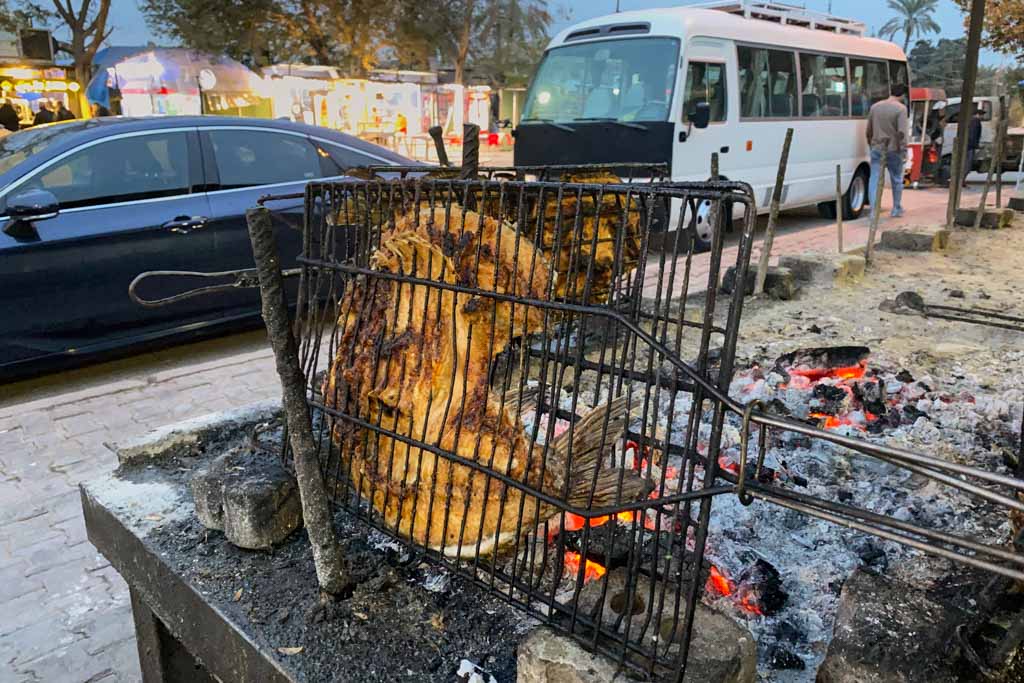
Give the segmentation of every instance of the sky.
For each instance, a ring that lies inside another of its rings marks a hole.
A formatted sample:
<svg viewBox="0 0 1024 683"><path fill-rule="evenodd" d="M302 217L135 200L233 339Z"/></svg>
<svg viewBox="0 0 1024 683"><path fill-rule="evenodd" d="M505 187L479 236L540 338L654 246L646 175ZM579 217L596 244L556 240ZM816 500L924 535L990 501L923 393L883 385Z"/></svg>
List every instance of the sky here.
<svg viewBox="0 0 1024 683"><path fill-rule="evenodd" d="M152 41L159 44L166 44L166 40L152 33L147 26L135 0L112 0L111 21L114 30L109 45L140 45ZM872 33L894 14L886 5L886 0L802 0L809 10L828 11L830 2L832 14L864 21ZM552 34L576 21L614 12L617 0L549 0L549 4L555 11L555 21L552 27ZM938 9L934 16L942 31L938 37L957 38L964 34L961 12L953 0L939 0ZM689 3L678 0L619 0L622 11L638 9L684 5ZM981 63L993 66L1013 62L1010 58L988 51L983 51ZM801 0L788 0L794 4L800 4Z"/></svg>

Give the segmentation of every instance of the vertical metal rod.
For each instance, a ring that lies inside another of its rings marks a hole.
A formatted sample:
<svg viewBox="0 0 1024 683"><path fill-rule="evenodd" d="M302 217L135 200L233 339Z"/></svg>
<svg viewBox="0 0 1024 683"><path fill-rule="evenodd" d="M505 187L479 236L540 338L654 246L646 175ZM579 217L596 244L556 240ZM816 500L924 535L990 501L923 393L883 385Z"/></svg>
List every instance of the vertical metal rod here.
<svg viewBox="0 0 1024 683"><path fill-rule="evenodd" d="M754 291L755 295L763 293L776 226L784 183L790 147L793 135L793 128L788 128L786 133L778 168L777 176L772 196L767 227L762 246ZM744 287L744 283L739 283L740 289Z"/></svg>
<svg viewBox="0 0 1024 683"><path fill-rule="evenodd" d="M870 264L873 252L874 244L881 212L881 203L887 170L886 158L883 156L882 162L879 167L879 176L876 182L876 189L871 206L872 211L870 224L865 253L865 265Z"/></svg>
<svg viewBox="0 0 1024 683"><path fill-rule="evenodd" d="M836 213L838 253L842 254L844 250L843 211L842 189L841 176L841 165L837 164L836 169Z"/></svg>
<svg viewBox="0 0 1024 683"><path fill-rule="evenodd" d="M964 162L966 158L968 129L974 108L973 100L978 66L978 58L985 11L985 0L971 0L970 17L965 55L961 96L961 104L957 126L951 181L947 211L947 227L952 228L956 210L959 206L961 197L961 185L969 169L964 169Z"/></svg>
<svg viewBox="0 0 1024 683"><path fill-rule="evenodd" d="M315 568L321 589L330 594L340 593L350 585L345 557L334 531L333 522L326 490L317 460L309 409L305 399L305 378L300 367L297 348L290 324L278 249L269 211L264 206L247 210L246 217L259 279L263 317L274 354L276 367L282 386L282 402L292 450L304 521L312 548Z"/></svg>
<svg viewBox="0 0 1024 683"><path fill-rule="evenodd" d="M973 227L976 229L980 227L986 208L988 194L997 165L1001 165L1001 156L1003 140L1003 126L1001 120L997 128L996 135L992 149L992 154L982 193L975 215Z"/></svg>
<svg viewBox="0 0 1024 683"><path fill-rule="evenodd" d="M711 180L715 181L719 180L719 156L717 152L713 152L711 156Z"/></svg>
<svg viewBox="0 0 1024 683"><path fill-rule="evenodd" d="M433 140L438 157L439 166L445 167L449 166L449 161L444 144L443 137L443 130L441 126L434 126L428 129L428 133Z"/></svg>
<svg viewBox="0 0 1024 683"><path fill-rule="evenodd" d="M480 127L474 124L464 124L463 129L463 146L462 161L461 165L462 169L460 177L464 179L471 179L477 176L479 168L479 139Z"/></svg>
<svg viewBox="0 0 1024 683"><path fill-rule="evenodd" d="M999 108L1000 114L1000 127L999 132L1002 136L1002 143L999 149L996 182L995 204L997 209L1002 207L1002 186L1003 164L1003 154L1008 125L1007 118L1009 114L1007 96L1003 90L1002 86L1000 86Z"/></svg>

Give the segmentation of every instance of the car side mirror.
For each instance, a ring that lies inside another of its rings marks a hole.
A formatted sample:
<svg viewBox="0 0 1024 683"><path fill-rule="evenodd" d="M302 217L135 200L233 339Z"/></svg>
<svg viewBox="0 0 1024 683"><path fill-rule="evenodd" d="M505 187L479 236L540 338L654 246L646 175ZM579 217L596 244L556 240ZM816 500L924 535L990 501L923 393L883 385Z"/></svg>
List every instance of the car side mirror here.
<svg viewBox="0 0 1024 683"><path fill-rule="evenodd" d="M39 238L36 229L32 224L37 221L45 220L56 217L59 213L59 202L52 192L40 189L30 189L15 195L8 200L5 212L9 219L4 228L5 233L18 238Z"/></svg>
<svg viewBox="0 0 1024 683"><path fill-rule="evenodd" d="M690 123L695 127L699 129L704 129L709 125L710 119L710 104L704 101L700 101L695 104L694 110L688 113L687 117Z"/></svg>

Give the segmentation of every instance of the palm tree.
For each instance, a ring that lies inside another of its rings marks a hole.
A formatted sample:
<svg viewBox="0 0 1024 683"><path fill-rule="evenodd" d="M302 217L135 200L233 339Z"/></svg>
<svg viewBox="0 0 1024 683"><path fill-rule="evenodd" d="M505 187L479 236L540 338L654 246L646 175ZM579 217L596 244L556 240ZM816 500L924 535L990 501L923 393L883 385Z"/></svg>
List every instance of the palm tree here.
<svg viewBox="0 0 1024 683"><path fill-rule="evenodd" d="M910 42L915 35L921 36L928 33L939 33L941 28L931 16L935 10L938 0L888 0L887 5L898 14L884 24L879 31L879 35L883 37L888 36L890 40L894 39L897 33L904 32L903 51L907 51Z"/></svg>

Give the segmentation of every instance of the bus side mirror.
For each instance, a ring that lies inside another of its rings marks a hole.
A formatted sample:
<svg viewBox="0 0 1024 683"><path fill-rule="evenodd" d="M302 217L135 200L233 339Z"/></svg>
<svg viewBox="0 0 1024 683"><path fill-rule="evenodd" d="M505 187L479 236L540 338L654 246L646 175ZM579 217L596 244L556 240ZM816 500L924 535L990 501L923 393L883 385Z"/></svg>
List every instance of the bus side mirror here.
<svg viewBox="0 0 1024 683"><path fill-rule="evenodd" d="M695 104L695 109L688 113L687 117L692 125L699 129L704 129L709 125L710 119L710 104L704 101L700 101Z"/></svg>

